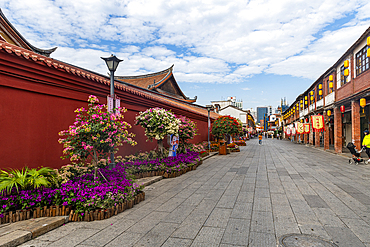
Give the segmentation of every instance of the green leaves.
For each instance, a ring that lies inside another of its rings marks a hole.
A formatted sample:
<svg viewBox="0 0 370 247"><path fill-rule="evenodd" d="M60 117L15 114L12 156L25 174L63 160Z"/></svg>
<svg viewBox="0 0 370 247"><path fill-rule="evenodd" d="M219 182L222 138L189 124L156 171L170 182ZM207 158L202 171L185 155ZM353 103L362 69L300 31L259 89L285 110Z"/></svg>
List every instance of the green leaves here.
<svg viewBox="0 0 370 247"><path fill-rule="evenodd" d="M34 188L37 188L41 186L48 187L51 185L51 181L56 175L55 171L52 169L44 167L39 169L30 169L26 167L21 170L15 169L4 170L0 170L0 192L6 191L9 195L15 187L18 194L20 189L21 190Z"/></svg>

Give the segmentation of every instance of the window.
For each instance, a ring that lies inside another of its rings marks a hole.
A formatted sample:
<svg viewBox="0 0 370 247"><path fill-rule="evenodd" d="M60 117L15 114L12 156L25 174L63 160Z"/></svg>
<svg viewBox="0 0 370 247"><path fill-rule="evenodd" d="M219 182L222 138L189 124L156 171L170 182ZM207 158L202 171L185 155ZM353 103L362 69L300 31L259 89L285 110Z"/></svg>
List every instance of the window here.
<svg viewBox="0 0 370 247"><path fill-rule="evenodd" d="M369 47L366 45L364 48L359 51L356 55L356 76L357 76L369 69L369 57L367 57L367 51Z"/></svg>
<svg viewBox="0 0 370 247"><path fill-rule="evenodd" d="M331 82L333 86L334 85L333 81L331 81L327 80L326 85L327 91L327 95L331 94L333 92L333 88L330 88L330 84Z"/></svg>
<svg viewBox="0 0 370 247"><path fill-rule="evenodd" d="M342 65L340 70L341 86L347 83L348 81L349 83L349 76L346 76L344 75L345 71L347 68L344 67L344 65Z"/></svg>

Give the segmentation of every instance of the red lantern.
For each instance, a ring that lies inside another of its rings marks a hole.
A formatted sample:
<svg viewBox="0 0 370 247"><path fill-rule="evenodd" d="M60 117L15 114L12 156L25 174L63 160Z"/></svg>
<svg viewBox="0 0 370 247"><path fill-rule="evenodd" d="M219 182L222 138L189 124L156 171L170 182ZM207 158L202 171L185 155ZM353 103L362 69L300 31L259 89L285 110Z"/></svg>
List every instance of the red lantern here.
<svg viewBox="0 0 370 247"><path fill-rule="evenodd" d="M304 119L306 120L306 123L308 123L308 118Z"/></svg>
<svg viewBox="0 0 370 247"><path fill-rule="evenodd" d="M340 110L343 114L345 111L345 106L343 104L340 108Z"/></svg>
<svg viewBox="0 0 370 247"><path fill-rule="evenodd" d="M342 117L344 117L345 107L343 104L340 108L340 110L342 113Z"/></svg>

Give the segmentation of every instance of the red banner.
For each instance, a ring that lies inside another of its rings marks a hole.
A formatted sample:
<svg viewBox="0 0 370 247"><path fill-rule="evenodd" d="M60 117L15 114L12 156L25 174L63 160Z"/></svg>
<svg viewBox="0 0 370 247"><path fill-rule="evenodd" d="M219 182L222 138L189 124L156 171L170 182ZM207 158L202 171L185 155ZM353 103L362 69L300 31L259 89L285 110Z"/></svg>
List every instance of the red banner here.
<svg viewBox="0 0 370 247"><path fill-rule="evenodd" d="M314 115L312 116L311 117L312 127L314 132L320 132L325 130L324 125L324 119L323 115Z"/></svg>
<svg viewBox="0 0 370 247"><path fill-rule="evenodd" d="M300 134L304 134L304 124L302 123L297 123L296 127L297 125L297 133Z"/></svg>
<svg viewBox="0 0 370 247"><path fill-rule="evenodd" d="M304 134L309 134L310 132L310 124L308 123L304 123Z"/></svg>

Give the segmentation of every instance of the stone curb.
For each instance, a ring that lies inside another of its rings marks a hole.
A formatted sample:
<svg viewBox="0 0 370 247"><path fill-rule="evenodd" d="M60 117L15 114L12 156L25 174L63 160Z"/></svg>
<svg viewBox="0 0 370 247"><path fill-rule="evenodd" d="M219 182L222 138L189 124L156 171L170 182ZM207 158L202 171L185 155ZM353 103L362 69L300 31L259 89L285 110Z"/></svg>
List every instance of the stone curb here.
<svg viewBox="0 0 370 247"><path fill-rule="evenodd" d="M11 223L5 224L0 226L0 247L10 247L17 246L23 243L39 236L60 226L68 222L68 216L57 216L55 217L44 217Z"/></svg>
<svg viewBox="0 0 370 247"><path fill-rule="evenodd" d="M201 158L203 161L207 159L216 155L218 155L218 152L212 152L214 153L210 153L209 155L202 158Z"/></svg>

